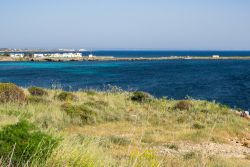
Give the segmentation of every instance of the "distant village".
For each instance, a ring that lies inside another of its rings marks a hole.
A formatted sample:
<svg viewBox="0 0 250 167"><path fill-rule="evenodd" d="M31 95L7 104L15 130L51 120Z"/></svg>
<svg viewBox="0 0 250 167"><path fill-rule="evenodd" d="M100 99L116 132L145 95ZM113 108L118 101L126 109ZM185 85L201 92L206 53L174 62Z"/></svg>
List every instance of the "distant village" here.
<svg viewBox="0 0 250 167"><path fill-rule="evenodd" d="M88 50L82 49L77 50L73 49L14 49L4 48L0 48L0 55L9 57L14 58L81 58L82 56L82 52L86 52ZM93 56L90 53L89 57Z"/></svg>
<svg viewBox="0 0 250 167"><path fill-rule="evenodd" d="M80 58L82 57L82 53L33 53L35 54L29 53L11 53L8 55L12 58L26 58L24 57L31 58Z"/></svg>
<svg viewBox="0 0 250 167"><path fill-rule="evenodd" d="M249 59L250 61L250 56L248 57L221 57L220 55L202 56L179 56L147 57L124 57L102 56L98 56L94 55L90 52L84 49L75 50L73 49L58 49L52 50L32 49L34 50L26 49L12 49L0 48L0 61L102 61L106 60L111 61L133 61L138 60L142 61L149 60L165 60L186 59L198 60L223 59Z"/></svg>

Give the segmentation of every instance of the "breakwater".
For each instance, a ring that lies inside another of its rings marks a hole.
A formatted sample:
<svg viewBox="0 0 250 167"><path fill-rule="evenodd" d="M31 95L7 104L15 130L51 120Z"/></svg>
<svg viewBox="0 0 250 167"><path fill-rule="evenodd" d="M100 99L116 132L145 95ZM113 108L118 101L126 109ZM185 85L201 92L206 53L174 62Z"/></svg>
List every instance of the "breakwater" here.
<svg viewBox="0 0 250 167"><path fill-rule="evenodd" d="M146 61L165 60L250 60L250 56L238 57L240 56L221 57L216 58L212 57L200 56L201 57L195 56L178 56L158 57L122 57L102 56L90 57L82 56L84 57L70 58L52 58L48 57L40 58L18 58L4 57L0 57L0 61L39 61L43 62L50 61L54 62L69 61Z"/></svg>

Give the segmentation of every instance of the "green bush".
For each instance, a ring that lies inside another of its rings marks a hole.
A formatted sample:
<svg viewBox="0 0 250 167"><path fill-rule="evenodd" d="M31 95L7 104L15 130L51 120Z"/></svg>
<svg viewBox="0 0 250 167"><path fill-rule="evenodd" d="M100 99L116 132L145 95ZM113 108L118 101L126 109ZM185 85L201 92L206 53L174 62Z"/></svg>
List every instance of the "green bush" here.
<svg viewBox="0 0 250 167"><path fill-rule="evenodd" d="M11 160L13 166L21 166L29 161L30 163L34 161L44 162L50 155L51 154L53 149L57 146L58 142L58 139L56 139L38 130L35 126L31 124L26 121L20 121L20 122L14 125L9 125L4 127L0 132L0 157L3 157L7 162L10 158L10 155L13 154Z"/></svg>
<svg viewBox="0 0 250 167"><path fill-rule="evenodd" d="M16 102L20 102L21 103L25 101L25 95L23 90L16 85L11 83L0 83L0 103Z"/></svg>
<svg viewBox="0 0 250 167"><path fill-rule="evenodd" d="M43 96L48 95L48 92L42 88L38 87L31 87L29 88L28 89L29 93L34 96Z"/></svg>
<svg viewBox="0 0 250 167"><path fill-rule="evenodd" d="M188 110L192 107L192 103L190 101L184 100L179 101L177 104L176 104L174 108L176 109L183 110Z"/></svg>
<svg viewBox="0 0 250 167"><path fill-rule="evenodd" d="M145 92L139 91L133 92L133 95L131 96L131 100L133 101L140 102L147 102L151 100L152 100L152 96L149 94Z"/></svg>
<svg viewBox="0 0 250 167"><path fill-rule="evenodd" d="M77 96L70 92L62 92L58 95L58 99L62 101L71 101L78 100Z"/></svg>
<svg viewBox="0 0 250 167"><path fill-rule="evenodd" d="M66 103L62 105L62 109L69 115L73 118L77 118L76 117L80 118L83 124L89 124L96 123L97 121L97 114L92 108L88 106L83 104L84 105L73 105L69 103Z"/></svg>
<svg viewBox="0 0 250 167"><path fill-rule="evenodd" d="M45 104L50 102L50 101L42 97L36 96L30 96L27 98L27 102L30 103L45 103Z"/></svg>

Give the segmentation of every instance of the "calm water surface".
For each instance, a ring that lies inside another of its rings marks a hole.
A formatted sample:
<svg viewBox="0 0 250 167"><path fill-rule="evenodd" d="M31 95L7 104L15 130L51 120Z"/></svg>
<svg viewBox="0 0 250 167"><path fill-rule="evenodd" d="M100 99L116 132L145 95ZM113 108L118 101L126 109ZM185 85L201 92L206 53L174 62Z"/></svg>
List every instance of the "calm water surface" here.
<svg viewBox="0 0 250 167"><path fill-rule="evenodd" d="M0 62L0 82L13 82L21 86L27 87L32 85L45 87L49 88L56 84L67 90L76 90L82 88L88 88L103 89L107 84L115 85L127 90L139 90L146 91L158 97L166 96L170 98L181 99L190 96L196 99L216 100L221 103L229 105L233 107L239 107L245 109L250 109L250 61L244 60L169 60L167 61L146 61L102 62Z"/></svg>

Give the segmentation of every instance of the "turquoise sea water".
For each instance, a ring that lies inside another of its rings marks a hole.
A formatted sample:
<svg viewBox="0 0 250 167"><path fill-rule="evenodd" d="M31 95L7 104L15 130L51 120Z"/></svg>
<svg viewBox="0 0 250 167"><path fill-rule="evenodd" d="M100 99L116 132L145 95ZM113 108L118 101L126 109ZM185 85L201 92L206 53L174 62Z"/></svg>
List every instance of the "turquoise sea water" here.
<svg viewBox="0 0 250 167"><path fill-rule="evenodd" d="M181 99L190 96L196 99L214 100L224 104L245 109L250 109L250 61L246 60L168 60L164 61L133 61L101 62L0 62L0 82L13 82L21 86L27 87L32 85L51 88L54 84L66 90L75 90L89 88L102 89L109 85L118 86L126 90L139 90L146 91L157 97L167 96L168 98Z"/></svg>

